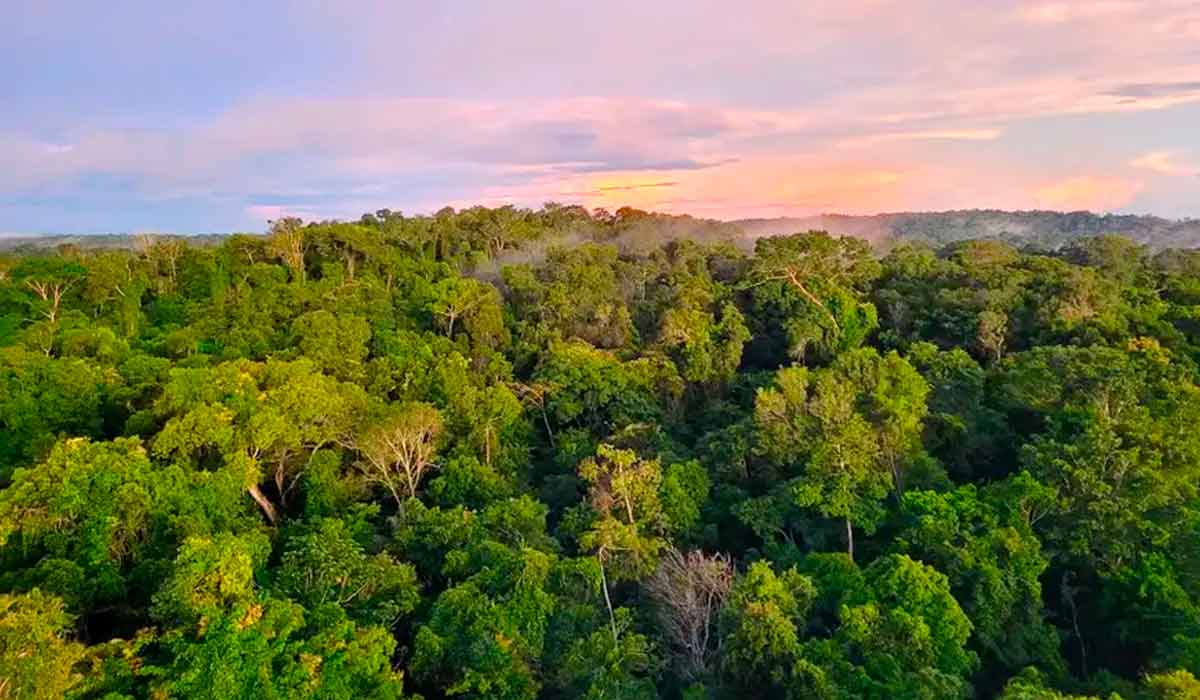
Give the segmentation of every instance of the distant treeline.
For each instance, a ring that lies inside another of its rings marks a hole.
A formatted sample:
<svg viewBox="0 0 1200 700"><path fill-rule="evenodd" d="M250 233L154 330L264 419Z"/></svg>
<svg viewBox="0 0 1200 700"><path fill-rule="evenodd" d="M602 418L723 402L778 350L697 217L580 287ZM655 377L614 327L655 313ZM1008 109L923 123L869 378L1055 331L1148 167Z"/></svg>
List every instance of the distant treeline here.
<svg viewBox="0 0 1200 700"><path fill-rule="evenodd" d="M507 206L496 208L475 207L459 211L448 208L428 216L406 216L386 210L363 216L362 222L402 219L427 226L438 220L453 221L452 225L478 226L478 222L533 222L534 227L555 229L557 234L579 240L612 240L645 249L671 240L688 239L699 241L734 240L749 248L757 238L809 230L823 230L835 235L852 236L887 246L906 241L920 241L937 246L962 240L993 239L1032 249L1054 250L1081 238L1118 234L1154 249L1200 247L1200 219L1172 220L1153 216L1100 214L1085 212L970 210L939 212L893 213L863 216L832 214L802 217L724 221L648 212L626 207L611 213L602 209L590 211L582 207L548 204L538 211ZM140 235L107 234L0 237L0 250L36 250L71 244L87 249L132 247ZM230 234L215 233L186 236L191 245L214 245Z"/></svg>
<svg viewBox="0 0 1200 700"><path fill-rule="evenodd" d="M776 235L805 230L825 230L837 235L850 235L877 242L919 241L937 245L972 239L993 239L1044 250L1054 250L1081 238L1103 235L1120 235L1156 249L1175 248L1191 248L1200 246L1200 219L1172 220L1153 216L1098 214L1084 211L1070 212L1036 211L963 210L942 212L892 213L868 216L826 215L799 218L753 219L732 222L750 236Z"/></svg>

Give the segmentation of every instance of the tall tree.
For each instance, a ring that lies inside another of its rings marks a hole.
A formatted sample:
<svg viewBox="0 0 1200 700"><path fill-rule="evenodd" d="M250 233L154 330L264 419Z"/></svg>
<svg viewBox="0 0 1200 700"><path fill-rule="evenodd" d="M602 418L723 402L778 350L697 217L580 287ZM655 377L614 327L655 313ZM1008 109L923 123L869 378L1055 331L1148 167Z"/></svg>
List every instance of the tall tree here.
<svg viewBox="0 0 1200 700"><path fill-rule="evenodd" d="M415 496L421 481L430 470L437 467L434 459L441 436L443 424L440 414L433 406L421 403L411 403L387 410L383 416L365 429L355 443L363 459L362 470L368 481L385 487L399 506L404 500Z"/></svg>

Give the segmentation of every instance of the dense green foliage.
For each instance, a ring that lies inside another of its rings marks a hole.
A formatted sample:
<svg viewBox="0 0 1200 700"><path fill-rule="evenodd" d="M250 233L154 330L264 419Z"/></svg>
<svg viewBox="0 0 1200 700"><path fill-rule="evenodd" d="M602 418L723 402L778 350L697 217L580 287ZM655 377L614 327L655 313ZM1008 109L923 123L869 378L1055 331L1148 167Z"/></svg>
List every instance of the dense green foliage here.
<svg viewBox="0 0 1200 700"><path fill-rule="evenodd" d="M1200 690L1200 252L1149 252L1119 237L1087 238L1055 253L1029 253L995 241L899 246L882 256L860 241L813 232L760 240L752 254L725 243L639 238L652 214L549 206L537 211L480 208L414 218L383 210L354 223L278 221L267 236L232 236L213 246L152 239L132 250L30 252L0 259L0 698L804 698L1196 698Z"/></svg>

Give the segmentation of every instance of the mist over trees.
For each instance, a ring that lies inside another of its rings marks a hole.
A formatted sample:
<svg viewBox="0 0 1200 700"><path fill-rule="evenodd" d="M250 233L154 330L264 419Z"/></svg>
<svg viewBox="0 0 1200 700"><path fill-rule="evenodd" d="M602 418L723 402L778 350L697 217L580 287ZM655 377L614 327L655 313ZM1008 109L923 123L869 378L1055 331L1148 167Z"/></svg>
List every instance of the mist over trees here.
<svg viewBox="0 0 1200 700"><path fill-rule="evenodd" d="M1200 247L1200 219L1173 220L1155 216L1122 214L1095 214L1091 212L960 210L940 212L908 212L858 216L831 214L798 218L750 219L731 222L751 237L778 235L807 230L824 230L836 235L854 236L878 243L897 242L921 242L936 246L964 240L987 238L1001 240L1017 246L1053 250L1083 238L1117 234L1156 249Z"/></svg>
<svg viewBox="0 0 1200 700"><path fill-rule="evenodd" d="M1089 228L1044 250L930 233L880 247L814 230L749 241L737 225L623 209L610 213L552 204L537 210L476 208L412 217L384 209L353 222L275 221L266 236L236 235L200 242L159 236L108 249L69 244L0 254L0 697L25 698L827 698L1113 698L1167 700L1200 696L1200 252L1155 248Z"/></svg>

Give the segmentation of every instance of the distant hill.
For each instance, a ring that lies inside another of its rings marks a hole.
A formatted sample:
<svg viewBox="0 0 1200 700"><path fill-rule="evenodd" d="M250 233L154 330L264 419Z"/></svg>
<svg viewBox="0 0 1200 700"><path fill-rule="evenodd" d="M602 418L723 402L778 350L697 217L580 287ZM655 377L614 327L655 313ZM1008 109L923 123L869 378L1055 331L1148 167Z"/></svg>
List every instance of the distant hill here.
<svg viewBox="0 0 1200 700"><path fill-rule="evenodd" d="M834 234L855 236L877 243L913 240L939 245L964 239L992 238L1040 248L1056 248L1074 239L1102 234L1119 234L1155 248L1200 248L1200 219L1173 220L1152 216L1097 214L1085 212L962 210L924 213L891 213L866 216L853 216L833 214L798 218L749 219L732 222L752 238L811 230L825 230Z"/></svg>
<svg viewBox="0 0 1200 700"><path fill-rule="evenodd" d="M732 240L749 249L756 238L814 230L861 238L884 247L903 241L921 241L937 246L961 240L987 238L1003 240L1020 246L1053 250L1075 239L1103 234L1120 234L1156 249L1173 248L1200 248L1200 219L1172 220L1154 216L1099 214L1081 212L974 210L892 213L859 216L838 214L724 221L623 209L615 216L584 221L583 227L564 232L564 238L544 242L548 245L590 240L613 243L625 250L642 250L655 247L664 240L684 238L701 242ZM0 251L36 251L70 244L86 250L132 247L136 237L122 234L25 236L0 233ZM207 234L180 236L194 245L217 245L230 234Z"/></svg>
<svg viewBox="0 0 1200 700"><path fill-rule="evenodd" d="M139 236L131 234L78 234L66 235L56 234L34 235L12 234L0 234L0 251L34 252L54 249L60 246L75 246L84 250L124 249L133 247ZM186 240L189 244L199 246L218 244L231 234L209 234L181 235L153 234L155 238L178 238Z"/></svg>

